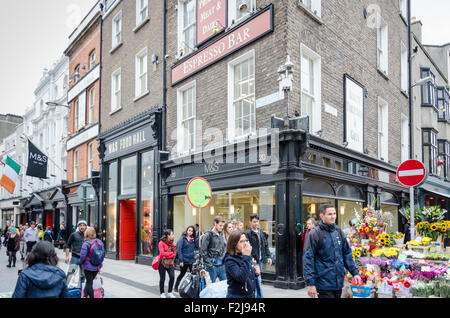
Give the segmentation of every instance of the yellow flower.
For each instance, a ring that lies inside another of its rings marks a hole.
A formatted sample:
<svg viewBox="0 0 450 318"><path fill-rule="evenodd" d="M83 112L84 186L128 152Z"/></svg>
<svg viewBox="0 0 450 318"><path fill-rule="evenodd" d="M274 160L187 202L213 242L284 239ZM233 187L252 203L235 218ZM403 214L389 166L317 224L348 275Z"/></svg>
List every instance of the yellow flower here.
<svg viewBox="0 0 450 318"><path fill-rule="evenodd" d="M420 221L417 225L418 228L421 229L423 228L424 224L421 222Z"/></svg>
<svg viewBox="0 0 450 318"><path fill-rule="evenodd" d="M430 229L433 231L435 231L439 228L435 225L437 224L432 224L430 227Z"/></svg>
<svg viewBox="0 0 450 318"><path fill-rule="evenodd" d="M367 226L365 229L366 234L367 233L369 232L369 228Z"/></svg>

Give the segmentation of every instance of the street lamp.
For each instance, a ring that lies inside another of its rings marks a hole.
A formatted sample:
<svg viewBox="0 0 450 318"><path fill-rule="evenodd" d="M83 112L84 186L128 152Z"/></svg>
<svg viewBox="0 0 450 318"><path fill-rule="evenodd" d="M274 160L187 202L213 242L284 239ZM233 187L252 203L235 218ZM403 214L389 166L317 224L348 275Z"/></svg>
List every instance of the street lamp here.
<svg viewBox="0 0 450 318"><path fill-rule="evenodd" d="M418 82L417 80L413 86L412 84L412 88L416 86L422 85L427 83L432 82L433 79L432 76L430 76L423 78L418 80Z"/></svg>
<svg viewBox="0 0 450 318"><path fill-rule="evenodd" d="M68 105L59 104L54 102L46 102L46 105L51 106L58 106L67 107L70 111L70 106Z"/></svg>

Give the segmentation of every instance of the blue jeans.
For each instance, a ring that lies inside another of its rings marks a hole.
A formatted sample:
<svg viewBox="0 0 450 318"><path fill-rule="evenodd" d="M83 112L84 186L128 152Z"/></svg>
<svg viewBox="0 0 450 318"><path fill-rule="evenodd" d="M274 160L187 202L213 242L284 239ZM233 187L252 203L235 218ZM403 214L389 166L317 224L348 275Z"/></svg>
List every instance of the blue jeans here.
<svg viewBox="0 0 450 318"><path fill-rule="evenodd" d="M207 267L206 268L210 276L212 284L213 283L216 281L216 278L219 278L220 282L221 281L228 279L226 277L225 267L223 264L219 266Z"/></svg>
<svg viewBox="0 0 450 318"><path fill-rule="evenodd" d="M261 275L256 276L255 280L256 286L256 298L263 298L261 284L262 284L261 273L260 274ZM259 266L260 270L260 272L262 272L262 262L261 262L257 264Z"/></svg>

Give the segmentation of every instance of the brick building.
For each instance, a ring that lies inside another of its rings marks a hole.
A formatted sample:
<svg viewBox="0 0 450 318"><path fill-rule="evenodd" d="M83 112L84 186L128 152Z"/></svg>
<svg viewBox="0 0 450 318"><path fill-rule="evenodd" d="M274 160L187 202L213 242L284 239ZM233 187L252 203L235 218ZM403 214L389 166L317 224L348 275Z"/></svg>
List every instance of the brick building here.
<svg viewBox="0 0 450 318"><path fill-rule="evenodd" d="M173 228L177 238L188 225L199 223L202 231L209 229L216 215L242 220L247 228L250 214L259 213L261 227L268 237L269 247L275 259L275 266L263 265L263 280L279 287L303 288L301 236L303 225L309 216L318 219L320 203L330 203L336 206L339 227L346 228L354 215L354 210L369 204L392 214L391 231L402 227L397 211L404 205L405 189L395 181L395 172L402 159L399 149L408 150L407 131L402 131L401 119L408 120L407 67L404 61L408 38L404 1L306 1L232 0L224 1L168 0L167 5L167 130L167 147L171 158L161 163L162 176L160 228ZM203 177L211 184L213 194L209 206L200 212L191 206L186 197L186 186L193 177ZM260 131L265 128L278 128L278 140L264 137ZM275 163L275 171L269 174L261 170Z"/></svg>
<svg viewBox="0 0 450 318"><path fill-rule="evenodd" d="M99 188L95 181L99 179L99 162L98 147L100 88L101 48L100 44L101 34L101 9L99 0L69 37L69 44L64 53L69 59L69 81L68 100L70 108L67 126L68 130L67 143L67 177L69 184L65 187L68 193L68 226L75 225L79 219L86 219L89 225L93 225L98 229L99 221L98 194ZM94 193L90 195L84 201L83 186L94 189Z"/></svg>

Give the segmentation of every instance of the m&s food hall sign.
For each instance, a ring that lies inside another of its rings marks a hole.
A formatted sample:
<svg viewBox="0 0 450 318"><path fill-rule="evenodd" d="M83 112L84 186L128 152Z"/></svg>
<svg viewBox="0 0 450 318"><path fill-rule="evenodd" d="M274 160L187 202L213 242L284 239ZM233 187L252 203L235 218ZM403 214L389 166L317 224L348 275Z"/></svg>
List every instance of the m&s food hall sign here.
<svg viewBox="0 0 450 318"><path fill-rule="evenodd" d="M128 133L116 138L111 141L107 141L106 143L105 160L108 160L137 151L152 145L155 141L152 136L152 129L147 124L146 126L136 129Z"/></svg>
<svg viewBox="0 0 450 318"><path fill-rule="evenodd" d="M226 57L232 53L255 41L265 35L273 31L273 5L271 5L257 13L243 24L233 29L219 37L211 43L191 56L181 61L173 66L171 72L171 84L172 86ZM205 37L209 34L207 26L205 29ZM215 8L211 13L217 12ZM216 3L217 9L217 1L210 1Z"/></svg>

